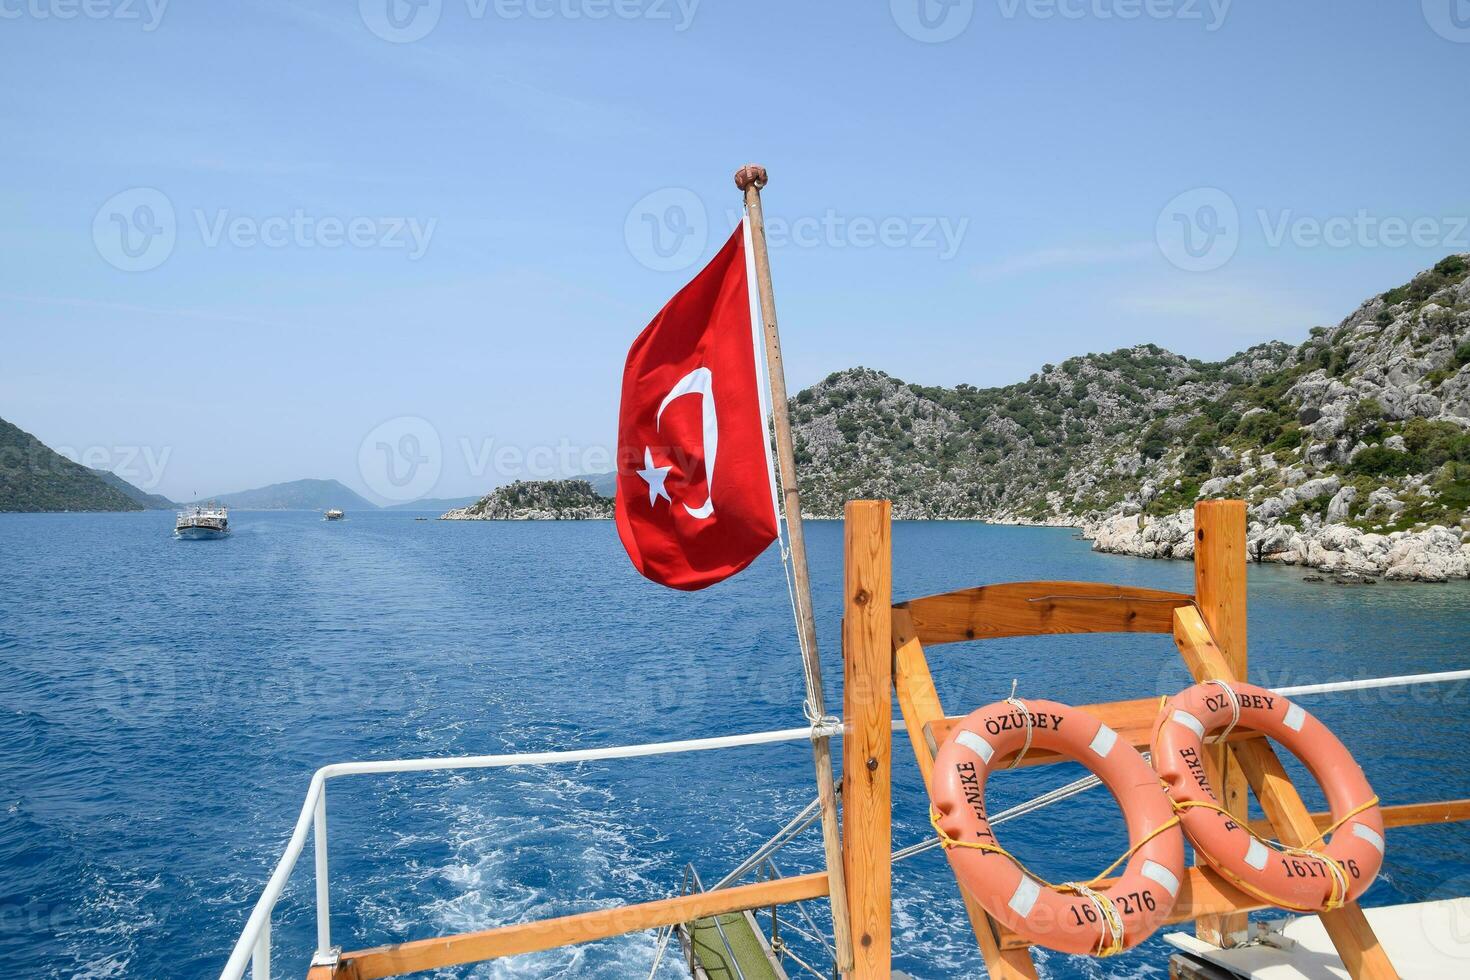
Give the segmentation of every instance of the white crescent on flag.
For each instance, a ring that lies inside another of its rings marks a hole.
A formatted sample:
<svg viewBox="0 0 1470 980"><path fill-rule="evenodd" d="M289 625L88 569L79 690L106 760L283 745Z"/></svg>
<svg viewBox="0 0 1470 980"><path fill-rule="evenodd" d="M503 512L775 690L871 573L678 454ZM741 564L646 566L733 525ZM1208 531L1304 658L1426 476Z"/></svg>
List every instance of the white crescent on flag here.
<svg viewBox="0 0 1470 980"><path fill-rule="evenodd" d="M713 480L718 444L718 425L715 400L713 390L713 374L707 367L699 367L687 374L675 384L659 405L655 418L655 426L660 424L663 412L672 401L679 397L690 394L701 394L701 413L704 449L703 453L707 498L704 504L697 509L684 504L685 510L696 519L710 518L714 511L712 494Z"/></svg>

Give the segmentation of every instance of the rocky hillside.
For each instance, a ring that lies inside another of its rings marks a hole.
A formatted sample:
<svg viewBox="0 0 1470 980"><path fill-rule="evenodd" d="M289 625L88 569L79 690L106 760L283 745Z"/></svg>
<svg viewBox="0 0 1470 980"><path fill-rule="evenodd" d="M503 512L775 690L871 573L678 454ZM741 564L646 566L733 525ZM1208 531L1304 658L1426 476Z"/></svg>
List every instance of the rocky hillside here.
<svg viewBox="0 0 1470 980"><path fill-rule="evenodd" d="M95 472L56 453L33 436L0 418L0 511L135 511L144 509L143 505L102 478Z"/></svg>
<svg viewBox="0 0 1470 980"><path fill-rule="evenodd" d="M1084 526L1102 550L1180 558L1193 544L1184 526L1188 508L1200 497L1241 496L1251 504L1251 542L1255 557L1373 574L1411 565L1393 577L1437 578L1470 575L1470 558L1458 543L1470 498L1470 256L1452 255L1404 285L1372 298L1335 328L1315 327L1304 344L1264 343L1216 364L1190 360L1150 345L1051 363L1025 382L997 389L924 387L861 368L842 372L799 394L792 404L804 504L813 515L837 516L844 500L858 496L889 497L898 517L961 518ZM1421 562L1424 549L1440 557Z"/></svg>
<svg viewBox="0 0 1470 980"><path fill-rule="evenodd" d="M613 515L613 500L598 495L588 480L520 481L498 488L470 506L451 510L441 516L440 520L580 520L611 519Z"/></svg>
<svg viewBox="0 0 1470 980"><path fill-rule="evenodd" d="M116 474L106 470L88 467L89 471L99 479L128 496L144 509L153 510L173 510L179 505L163 495L142 490Z"/></svg>

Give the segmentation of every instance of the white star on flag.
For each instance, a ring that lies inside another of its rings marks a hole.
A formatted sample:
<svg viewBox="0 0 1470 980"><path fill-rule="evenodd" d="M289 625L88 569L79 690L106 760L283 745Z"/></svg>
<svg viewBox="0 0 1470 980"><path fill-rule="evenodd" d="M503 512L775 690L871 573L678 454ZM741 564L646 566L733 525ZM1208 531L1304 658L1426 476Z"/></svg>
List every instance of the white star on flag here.
<svg viewBox="0 0 1470 980"><path fill-rule="evenodd" d="M659 497L672 502L670 497L665 488L665 481L672 466L655 467L653 461L650 447L645 447L644 469L638 470L637 474L648 484L650 506L654 506Z"/></svg>

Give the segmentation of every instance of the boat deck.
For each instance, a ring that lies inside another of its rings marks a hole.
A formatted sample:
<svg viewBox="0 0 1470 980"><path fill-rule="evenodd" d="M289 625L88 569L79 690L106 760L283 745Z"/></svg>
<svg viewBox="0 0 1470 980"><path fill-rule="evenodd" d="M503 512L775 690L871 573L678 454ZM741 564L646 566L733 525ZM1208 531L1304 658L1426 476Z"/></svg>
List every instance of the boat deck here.
<svg viewBox="0 0 1470 980"><path fill-rule="evenodd" d="M1164 940L1190 957L1209 966L1190 971L1187 964L1177 963L1171 975L1186 977L1218 977L1228 980L1348 980L1349 975L1317 915L1270 922L1267 938L1225 950L1185 933L1167 933ZM1470 897L1364 909L1368 920L1401 977L1464 977L1470 969L1470 933L1464 926L1470 919Z"/></svg>
<svg viewBox="0 0 1470 980"><path fill-rule="evenodd" d="M787 975L777 961L749 913L738 912L696 920L686 932L687 941L691 943L694 965L710 980L788 980Z"/></svg>

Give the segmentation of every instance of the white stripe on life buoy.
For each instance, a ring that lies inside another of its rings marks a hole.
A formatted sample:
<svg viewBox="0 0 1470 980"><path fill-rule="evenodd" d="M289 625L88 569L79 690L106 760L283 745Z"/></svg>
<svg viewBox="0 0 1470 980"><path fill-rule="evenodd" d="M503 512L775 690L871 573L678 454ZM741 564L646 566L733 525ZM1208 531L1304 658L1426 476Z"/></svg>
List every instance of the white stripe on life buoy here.
<svg viewBox="0 0 1470 980"><path fill-rule="evenodd" d="M1023 918L1028 917L1040 893L1040 886L1028 876L1023 874L1017 887L1008 904L1010 908Z"/></svg>
<svg viewBox="0 0 1470 980"><path fill-rule="evenodd" d="M1100 757L1106 757L1117 741L1117 734L1105 724L1100 727L1090 743L1090 749Z"/></svg>
<svg viewBox="0 0 1470 980"><path fill-rule="evenodd" d="M967 730L962 730L955 734L955 740L976 754L988 765L994 754L994 748L990 743L980 736Z"/></svg>
<svg viewBox="0 0 1470 980"><path fill-rule="evenodd" d="M1289 728L1295 731L1301 730L1306 718L1306 714L1304 710L1294 703L1289 706L1284 719L1284 724Z"/></svg>
<svg viewBox="0 0 1470 980"><path fill-rule="evenodd" d="M1171 896L1177 896L1180 885L1179 879L1167 868L1156 862L1149 860L1144 863L1141 873L1145 876L1157 882L1167 889Z"/></svg>
<svg viewBox="0 0 1470 980"><path fill-rule="evenodd" d="M1385 843L1383 837L1371 828L1359 823L1352 824L1352 831L1354 835L1369 842L1382 854L1385 852Z"/></svg>
<svg viewBox="0 0 1470 980"><path fill-rule="evenodd" d="M1245 856L1245 863L1258 871L1264 870L1271 851L1258 840L1252 838Z"/></svg>
<svg viewBox="0 0 1470 980"><path fill-rule="evenodd" d="M1202 739L1205 733L1203 724L1193 715L1180 710L1174 710L1172 717L1173 721L1186 727L1195 732L1196 735Z"/></svg>

